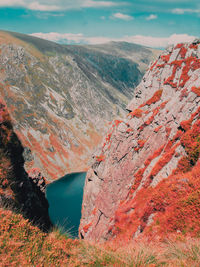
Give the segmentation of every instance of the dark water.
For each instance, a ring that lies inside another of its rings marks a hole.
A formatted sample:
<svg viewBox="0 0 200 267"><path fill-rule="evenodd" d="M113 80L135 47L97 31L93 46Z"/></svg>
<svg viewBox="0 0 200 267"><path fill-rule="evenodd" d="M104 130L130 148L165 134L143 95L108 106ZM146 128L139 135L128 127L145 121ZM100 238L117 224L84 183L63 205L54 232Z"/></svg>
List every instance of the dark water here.
<svg viewBox="0 0 200 267"><path fill-rule="evenodd" d="M75 173L69 174L52 183L47 186L46 191L46 196L49 203L49 215L51 220L53 224L60 227L63 232L70 232L74 238L78 236L78 228L80 223L82 203L83 194L83 190L85 181L86 173L82 172L83 173Z"/></svg>

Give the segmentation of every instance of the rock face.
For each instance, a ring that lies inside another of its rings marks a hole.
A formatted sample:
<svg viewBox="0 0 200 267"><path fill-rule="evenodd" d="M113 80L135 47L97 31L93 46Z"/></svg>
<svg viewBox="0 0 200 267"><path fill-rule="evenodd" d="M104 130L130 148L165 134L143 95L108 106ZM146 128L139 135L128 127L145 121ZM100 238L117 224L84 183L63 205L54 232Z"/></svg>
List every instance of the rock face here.
<svg viewBox="0 0 200 267"><path fill-rule="evenodd" d="M101 140L109 121L113 120L116 116L124 114L126 105L133 93L133 89L140 81L145 69L155 54L153 50L139 46L121 44L118 48L117 44L110 44L102 53L103 47L65 46L30 36L14 33L0 32L0 96L6 102L16 134L23 144L26 171L33 167L41 169L46 178L50 180L58 178L70 172L87 170L89 156L96 146ZM115 54L110 53L111 47L115 48ZM124 55L131 53L132 59ZM146 61L140 59L145 55Z"/></svg>
<svg viewBox="0 0 200 267"><path fill-rule="evenodd" d="M14 131L12 125L11 120L4 102L0 99L0 207L5 206L8 208L16 209L18 212L22 212L24 216L30 220L43 230L47 231L51 227L51 223L48 214L48 203L45 197L45 180L37 170L32 170L30 176L25 172L24 168L23 147L20 141Z"/></svg>
<svg viewBox="0 0 200 267"><path fill-rule="evenodd" d="M82 210L82 217L80 227L80 238L99 241L114 240L127 242L138 238L161 239L171 234L189 234L193 236L198 236L200 229L199 191L200 165L199 157L200 153L200 44L199 40L190 44L180 44L175 47L170 47L152 64L134 93L134 97L127 107L129 113L125 119L114 121L99 151L93 158L93 163L87 174Z"/></svg>

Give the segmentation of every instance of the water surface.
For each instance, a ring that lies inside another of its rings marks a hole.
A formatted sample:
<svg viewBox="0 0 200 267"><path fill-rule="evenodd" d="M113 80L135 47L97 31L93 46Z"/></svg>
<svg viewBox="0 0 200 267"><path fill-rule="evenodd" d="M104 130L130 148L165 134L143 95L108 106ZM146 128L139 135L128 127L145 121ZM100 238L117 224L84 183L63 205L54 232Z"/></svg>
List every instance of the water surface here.
<svg viewBox="0 0 200 267"><path fill-rule="evenodd" d="M80 222L81 216L81 212L83 195L83 191L86 175L85 171L81 173L74 173L68 174L52 183L47 186L46 191L46 196L49 203L49 215L51 220L53 224L61 228L63 232L70 232L74 237L78 237L78 230Z"/></svg>

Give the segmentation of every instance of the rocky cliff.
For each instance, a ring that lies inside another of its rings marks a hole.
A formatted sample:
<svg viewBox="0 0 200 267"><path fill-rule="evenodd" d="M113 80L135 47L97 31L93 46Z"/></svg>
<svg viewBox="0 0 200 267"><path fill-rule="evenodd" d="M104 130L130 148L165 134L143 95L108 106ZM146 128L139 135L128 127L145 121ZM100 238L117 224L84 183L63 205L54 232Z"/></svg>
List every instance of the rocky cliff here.
<svg viewBox="0 0 200 267"><path fill-rule="evenodd" d="M93 163L87 175L84 194L80 232L80 237L90 240L102 241L111 240L126 242L140 238L153 239L163 239L170 235L181 235L200 236L200 207L199 203L200 191L200 163L199 159L200 149L200 40L190 44L179 44L175 47L170 47L152 64L134 93L134 97L127 107L129 113L125 119L115 120L111 126L99 151L93 158Z"/></svg>
<svg viewBox="0 0 200 267"><path fill-rule="evenodd" d="M119 115L124 113L125 107L133 93L133 88L139 83L142 78L145 68L156 52L145 47L123 43L119 45L111 44L104 49L100 46L94 48L81 46L71 46L61 45L34 37L17 33L0 32L0 95L7 105L15 132L23 144L26 171L33 167L40 168L47 179L55 179L73 171L82 171L87 169L89 156L96 146L101 140L109 121ZM127 53L133 56L126 57ZM144 54L146 59L142 60Z"/></svg>
<svg viewBox="0 0 200 267"><path fill-rule="evenodd" d="M9 116L6 105L1 99L0 101L0 208L5 207L9 209L13 209L21 213L27 218L43 230L47 231L51 227L51 223L48 214L48 203L45 197L45 180L37 170L33 169L29 175L25 172L24 167L24 160L23 155L24 149L20 141L14 131L13 128L10 116Z"/></svg>

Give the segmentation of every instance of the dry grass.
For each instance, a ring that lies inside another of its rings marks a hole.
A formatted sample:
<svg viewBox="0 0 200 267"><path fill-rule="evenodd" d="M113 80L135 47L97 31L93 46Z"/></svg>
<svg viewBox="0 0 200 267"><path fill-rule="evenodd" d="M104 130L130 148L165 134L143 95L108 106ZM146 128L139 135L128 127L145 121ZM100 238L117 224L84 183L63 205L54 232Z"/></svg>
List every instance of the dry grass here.
<svg viewBox="0 0 200 267"><path fill-rule="evenodd" d="M19 214L0 208L0 267L13 266L35 266L39 267L54 266L94 266L98 267L103 266L127 267L160 266L200 266L200 240L186 238L184 240L175 242L169 241L161 243L152 243L142 242L119 248L113 246L92 244L85 241L73 240L61 234L60 230L54 229L48 234L41 232L38 227L33 226Z"/></svg>

